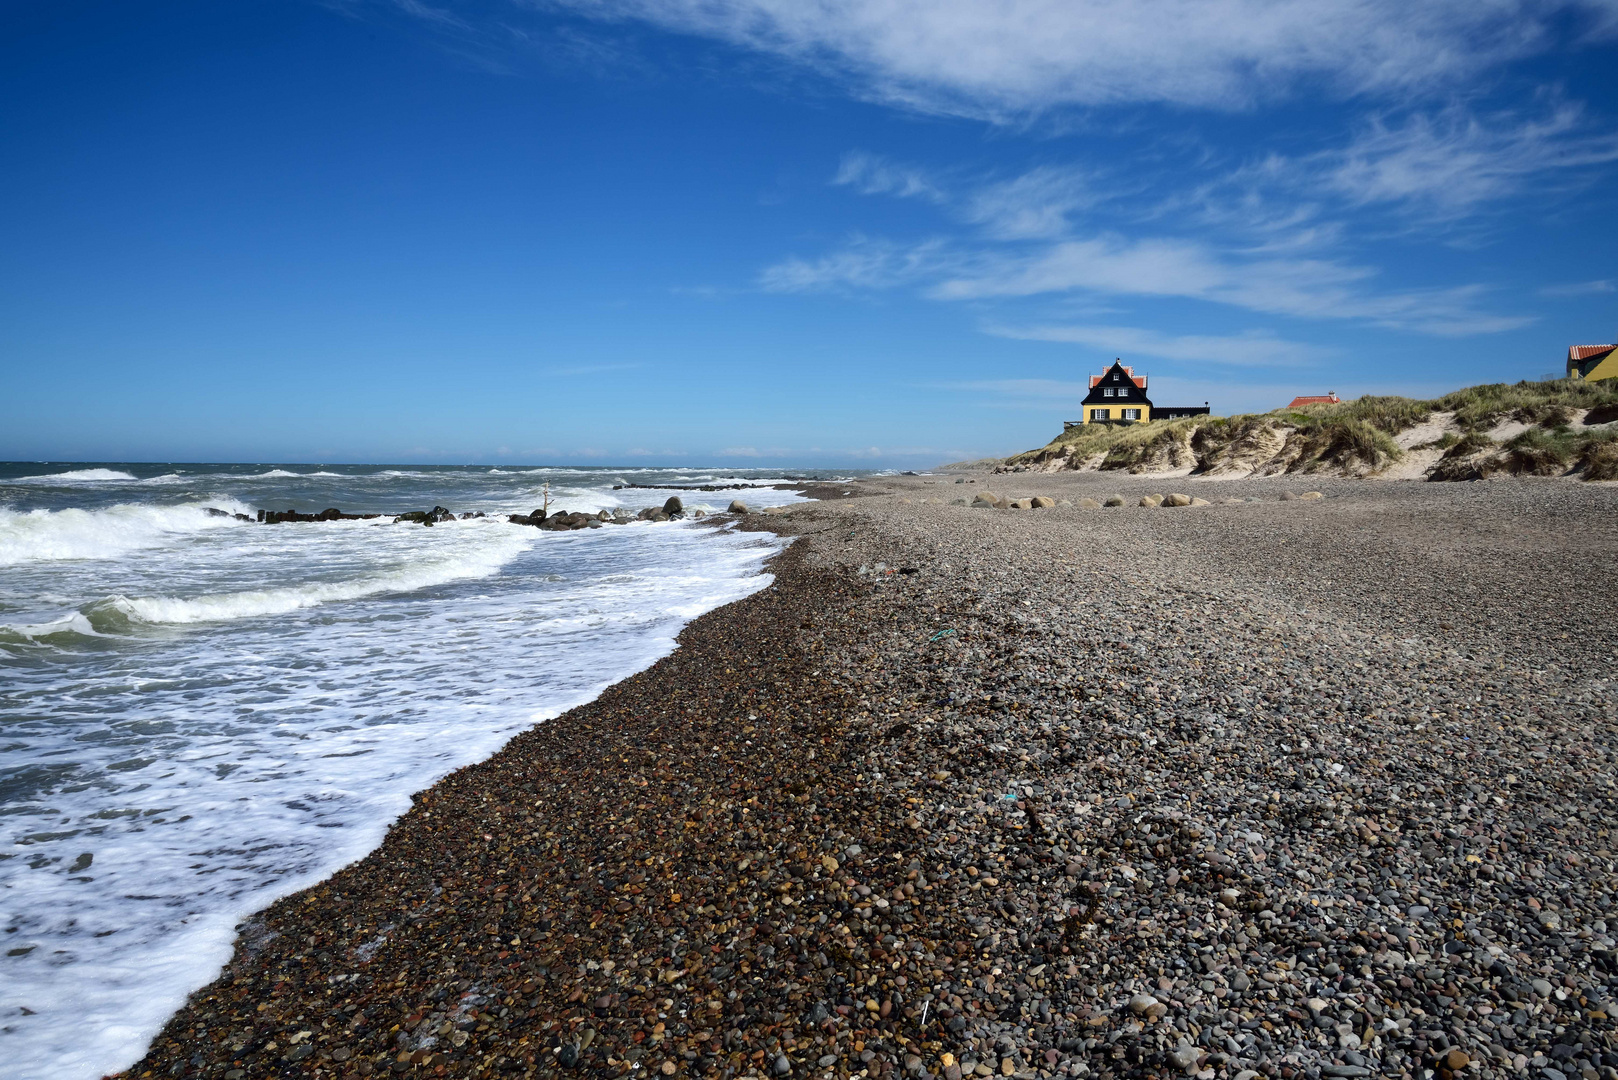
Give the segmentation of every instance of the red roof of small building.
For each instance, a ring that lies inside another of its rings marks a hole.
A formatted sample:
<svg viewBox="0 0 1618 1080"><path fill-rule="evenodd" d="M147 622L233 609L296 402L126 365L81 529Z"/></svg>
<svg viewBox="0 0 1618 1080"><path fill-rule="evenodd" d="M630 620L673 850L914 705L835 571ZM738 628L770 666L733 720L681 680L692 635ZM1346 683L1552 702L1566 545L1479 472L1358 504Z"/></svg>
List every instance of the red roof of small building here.
<svg viewBox="0 0 1618 1080"><path fill-rule="evenodd" d="M1568 358L1570 362L1580 361L1606 353L1618 348L1618 344L1570 346Z"/></svg>
<svg viewBox="0 0 1618 1080"><path fill-rule="evenodd" d="M1325 404L1336 404L1341 403L1341 399L1333 392L1323 396L1303 396L1295 397L1289 407L1294 408L1310 405Z"/></svg>
<svg viewBox="0 0 1618 1080"><path fill-rule="evenodd" d="M1146 389L1147 383L1147 376L1133 376L1132 366L1125 366L1119 365L1134 384L1142 390ZM1089 388L1093 389L1101 382L1105 374L1099 376L1093 375L1089 377Z"/></svg>

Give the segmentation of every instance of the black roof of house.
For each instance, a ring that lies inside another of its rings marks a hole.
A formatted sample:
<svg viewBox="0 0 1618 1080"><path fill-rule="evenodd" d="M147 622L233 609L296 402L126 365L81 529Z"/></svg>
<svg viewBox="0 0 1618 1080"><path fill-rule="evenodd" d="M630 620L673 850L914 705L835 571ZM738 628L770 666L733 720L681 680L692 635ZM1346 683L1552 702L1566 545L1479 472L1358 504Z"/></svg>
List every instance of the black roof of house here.
<svg viewBox="0 0 1618 1080"><path fill-rule="evenodd" d="M1110 397L1105 395L1104 390L1111 389L1128 388L1128 395L1120 400L1131 406L1139 405L1149 407L1151 403L1146 391L1134 381L1138 378L1144 382L1145 376L1132 376L1118 360L1102 374L1100 379L1090 390L1082 404L1087 405L1104 404L1108 405L1119 404L1120 398L1115 394ZM1119 377L1114 380L1115 372Z"/></svg>

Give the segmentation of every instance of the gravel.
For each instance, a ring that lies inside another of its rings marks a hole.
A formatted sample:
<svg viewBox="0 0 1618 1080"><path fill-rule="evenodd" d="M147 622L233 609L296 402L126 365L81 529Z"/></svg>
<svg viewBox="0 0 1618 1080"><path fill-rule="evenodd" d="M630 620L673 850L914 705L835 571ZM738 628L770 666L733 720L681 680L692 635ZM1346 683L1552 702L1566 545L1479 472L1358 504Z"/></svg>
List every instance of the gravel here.
<svg viewBox="0 0 1618 1080"><path fill-rule="evenodd" d="M1433 485L1311 479L1312 500L1294 480L1172 484L1215 505L1140 506L1163 482L1079 474L1023 477L899 478L827 489L828 500L750 522L804 537L777 561L776 587L692 623L674 656L426 791L376 854L254 919L226 973L177 1016L130 1075L592 1075L1032 1077L1617 1076L1618 954L1612 931L1613 589L1618 547L1618 489L1555 481ZM1028 510L950 505L986 488L1009 504L1042 495L1059 505Z"/></svg>

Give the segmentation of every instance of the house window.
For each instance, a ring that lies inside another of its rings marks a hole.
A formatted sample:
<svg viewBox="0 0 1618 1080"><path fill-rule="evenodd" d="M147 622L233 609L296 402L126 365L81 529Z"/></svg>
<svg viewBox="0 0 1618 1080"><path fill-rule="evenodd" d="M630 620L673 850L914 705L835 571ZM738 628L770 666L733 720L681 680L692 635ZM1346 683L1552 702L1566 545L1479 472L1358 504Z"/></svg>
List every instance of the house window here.
<svg viewBox="0 0 1618 1080"><path fill-rule="evenodd" d="M1097 408L1092 410L1092 420L1103 421L1110 419L1110 410L1105 408Z"/></svg>
<svg viewBox="0 0 1618 1080"><path fill-rule="evenodd" d="M1122 410L1122 418L1126 420L1139 420L1140 416L1141 410L1136 408Z"/></svg>
<svg viewBox="0 0 1618 1080"><path fill-rule="evenodd" d="M1128 397L1129 395L1128 387L1122 387L1118 389L1117 397Z"/></svg>
<svg viewBox="0 0 1618 1080"><path fill-rule="evenodd" d="M1110 397L1114 396L1114 390L1109 387L1104 389L1104 396Z"/></svg>
<svg viewBox="0 0 1618 1080"><path fill-rule="evenodd" d="M1121 380L1121 376L1118 372L1114 372L1112 377L1114 382L1117 382Z"/></svg>

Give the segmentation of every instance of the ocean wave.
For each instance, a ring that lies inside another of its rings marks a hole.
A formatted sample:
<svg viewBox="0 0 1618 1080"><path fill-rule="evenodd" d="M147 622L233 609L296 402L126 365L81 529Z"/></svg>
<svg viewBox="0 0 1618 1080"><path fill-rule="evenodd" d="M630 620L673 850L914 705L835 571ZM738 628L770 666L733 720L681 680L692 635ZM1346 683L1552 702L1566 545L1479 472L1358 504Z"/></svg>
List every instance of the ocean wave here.
<svg viewBox="0 0 1618 1080"><path fill-rule="evenodd" d="M61 617L41 623L25 624L0 624L0 647L7 645L29 645L50 644L55 639L104 636L82 612L75 611Z"/></svg>
<svg viewBox="0 0 1618 1080"><path fill-rule="evenodd" d="M189 534L240 525L233 517L210 515L202 505L160 506L145 504L120 504L100 510L77 509L17 511L0 508L0 566L63 560L113 559L133 551L162 546ZM251 509L232 500L220 500L214 507L234 513L248 513Z"/></svg>
<svg viewBox="0 0 1618 1080"><path fill-rule="evenodd" d="M136 477L126 472L99 468L66 471L59 473L21 477L5 482L12 483L49 483L72 482L123 481L135 481Z"/></svg>
<svg viewBox="0 0 1618 1080"><path fill-rule="evenodd" d="M531 538L503 529L498 532L486 528L490 541L487 545L451 556L411 563L383 572L345 581L321 582L281 588L233 592L192 598L112 596L88 606L82 611L96 630L103 633L126 633L134 623L171 625L227 621L285 614L329 603L356 600L378 595L408 593L460 581L493 577L509 562L532 545Z"/></svg>

